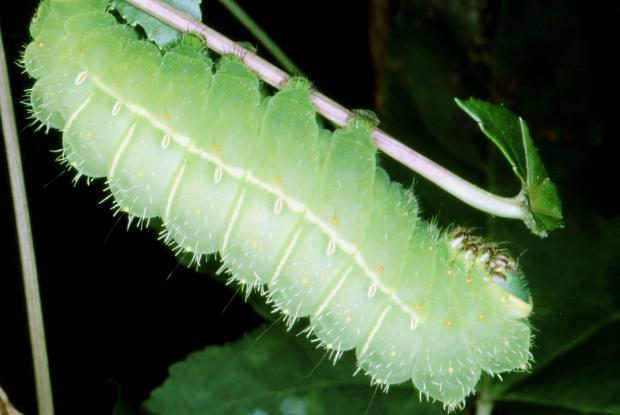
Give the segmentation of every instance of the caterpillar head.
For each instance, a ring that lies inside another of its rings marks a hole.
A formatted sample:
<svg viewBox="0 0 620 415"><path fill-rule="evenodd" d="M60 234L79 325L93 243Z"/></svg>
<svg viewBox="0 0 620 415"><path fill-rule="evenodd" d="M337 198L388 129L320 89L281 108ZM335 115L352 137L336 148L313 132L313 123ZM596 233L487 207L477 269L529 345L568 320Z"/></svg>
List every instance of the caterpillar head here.
<svg viewBox="0 0 620 415"><path fill-rule="evenodd" d="M523 274L519 268L516 260L504 249L493 243L485 242L470 230L462 227L456 227L451 234L452 238L450 246L466 260L471 261L474 266L482 267L486 272L485 280L490 280L508 293L507 299L515 308L515 315L521 317L527 317L533 308L532 299Z"/></svg>

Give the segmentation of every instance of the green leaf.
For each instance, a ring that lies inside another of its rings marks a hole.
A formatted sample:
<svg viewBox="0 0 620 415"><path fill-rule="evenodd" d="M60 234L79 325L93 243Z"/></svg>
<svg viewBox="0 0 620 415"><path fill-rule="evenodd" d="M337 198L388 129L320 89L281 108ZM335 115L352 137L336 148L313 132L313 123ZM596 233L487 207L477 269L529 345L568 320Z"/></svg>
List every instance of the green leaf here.
<svg viewBox="0 0 620 415"><path fill-rule="evenodd" d="M148 38L153 41L161 48L165 48L179 39L180 32L123 0L114 0L112 3L112 8L117 10L126 21L132 26L138 24L144 29ZM164 0L164 2L199 21L203 18L200 8L201 0Z"/></svg>
<svg viewBox="0 0 620 415"><path fill-rule="evenodd" d="M501 399L506 401L532 403L552 407L564 408L586 413L620 414L620 388L618 382L618 374L620 374L620 361L618 357L618 341L620 341L620 312L611 317L603 327L595 331L558 358L540 368L530 377L512 387Z"/></svg>
<svg viewBox="0 0 620 415"><path fill-rule="evenodd" d="M304 336L293 336L278 324L257 330L234 343L222 346L210 347L192 354L185 360L172 365L169 377L162 386L154 390L143 406L151 413L160 415L225 414L229 415L270 414L310 415L317 414L395 414L438 415L444 413L440 404L420 403L416 392L411 385L390 388L389 395L369 386L367 378L361 375L352 376L355 369L353 353L348 353L334 366L324 351L320 351Z"/></svg>
<svg viewBox="0 0 620 415"><path fill-rule="evenodd" d="M555 186L550 179L534 145L525 121L502 106L498 106L479 100L471 98L465 101L456 99L456 103L473 119L478 123L480 128L489 139L498 147L511 165L514 172L521 181L521 193L526 199L530 215L525 224L535 233L540 236L546 236L548 231L563 227L562 221L561 202Z"/></svg>

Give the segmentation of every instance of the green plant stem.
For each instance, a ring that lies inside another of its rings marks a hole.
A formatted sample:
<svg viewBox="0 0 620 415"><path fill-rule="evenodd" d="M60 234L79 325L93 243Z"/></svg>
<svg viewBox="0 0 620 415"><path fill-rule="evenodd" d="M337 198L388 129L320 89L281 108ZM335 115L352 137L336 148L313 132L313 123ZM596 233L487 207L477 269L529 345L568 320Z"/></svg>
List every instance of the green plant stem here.
<svg viewBox="0 0 620 415"><path fill-rule="evenodd" d="M492 402L479 399L476 404L476 415L491 415L492 413L493 407L493 403Z"/></svg>
<svg viewBox="0 0 620 415"><path fill-rule="evenodd" d="M524 196L520 194L512 198L498 196L476 186L401 143L377 127L373 132L372 136L380 150L413 170L464 202L478 209L497 216L524 220L529 220L529 214ZM265 82L277 88L283 88L290 77L287 73L209 27L197 21L159 0L125 0L128 2L182 32L194 33L204 38L209 48L220 54L234 54ZM344 126L352 115L350 111L319 92L313 91L311 98L318 113L339 126Z"/></svg>
<svg viewBox="0 0 620 415"><path fill-rule="evenodd" d="M476 415L491 415L493 410L493 401L490 395L489 390L492 382L492 378L484 373L480 382L477 388L477 397L475 401Z"/></svg>
<svg viewBox="0 0 620 415"><path fill-rule="evenodd" d="M17 229L23 280L24 286L35 377L37 401L39 415L53 415L54 411L47 352L35 257L30 221L17 133L3 42L0 36L0 115L5 145L13 203Z"/></svg>
<svg viewBox="0 0 620 415"><path fill-rule="evenodd" d="M301 75L301 71L285 53L271 38L238 4L233 0L217 0L251 33L288 72Z"/></svg>

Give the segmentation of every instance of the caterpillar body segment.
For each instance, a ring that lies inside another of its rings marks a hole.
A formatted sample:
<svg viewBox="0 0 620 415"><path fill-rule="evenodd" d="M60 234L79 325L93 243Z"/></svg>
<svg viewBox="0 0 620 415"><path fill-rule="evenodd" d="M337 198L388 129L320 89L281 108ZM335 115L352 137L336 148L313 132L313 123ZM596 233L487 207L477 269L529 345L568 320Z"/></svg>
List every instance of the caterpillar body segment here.
<svg viewBox="0 0 620 415"><path fill-rule="evenodd" d="M310 319L309 331L337 358L343 351L355 349L360 369L384 387L411 379L418 390L454 409L473 391L482 371L494 374L527 367L530 357L529 296L516 263L506 253L458 228L446 232L418 217L418 204L412 193L393 181L376 164L376 148L369 135L375 124L364 116L354 117L345 128L330 131L319 126L307 83L294 81L272 96L265 95L258 78L234 57L223 57L215 64L190 37L163 53L107 13L107 0L45 0L30 28L34 39L24 52L24 67L36 81L30 95L32 113L44 126L63 130L64 159L82 175L105 178L118 208L140 219L161 216L166 230L162 238L177 249L193 253L197 259L218 251L231 278L246 289L260 289L289 323L302 316Z"/></svg>

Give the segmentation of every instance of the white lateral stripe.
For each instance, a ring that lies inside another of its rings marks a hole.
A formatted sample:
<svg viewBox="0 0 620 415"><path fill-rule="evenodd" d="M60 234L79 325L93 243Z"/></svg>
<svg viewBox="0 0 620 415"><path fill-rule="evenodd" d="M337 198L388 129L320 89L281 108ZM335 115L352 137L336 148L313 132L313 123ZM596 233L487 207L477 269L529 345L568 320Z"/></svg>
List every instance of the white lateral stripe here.
<svg viewBox="0 0 620 415"><path fill-rule="evenodd" d="M392 306L387 306L383 312L375 325L371 331L360 352L360 356L363 356L366 352L368 348L370 343L373 339L378 331L386 316L391 307Z"/></svg>
<svg viewBox="0 0 620 415"><path fill-rule="evenodd" d="M238 201L236 204L235 208L231 217L231 220L227 228L221 250L222 253L224 253L227 247L230 235L231 235L233 228L238 218L245 195L246 190L247 189L243 188Z"/></svg>
<svg viewBox="0 0 620 415"><path fill-rule="evenodd" d="M292 252L297 242L299 236L301 232L303 225L300 225L299 228L294 235L292 240L288 245L284 253L282 258L278 264L275 271L270 283L273 284L276 282L285 264Z"/></svg>
<svg viewBox="0 0 620 415"><path fill-rule="evenodd" d="M173 201L177 191L180 182L184 174L185 168L186 167L185 162L182 162L181 168L179 170L176 177L167 200L163 218L162 219L165 224L168 220Z"/></svg>
<svg viewBox="0 0 620 415"><path fill-rule="evenodd" d="M319 307L315 313L316 318L321 314L337 293L343 285L351 271L352 271L353 267L351 265L344 273L333 289L329 293L327 297Z"/></svg>
<svg viewBox="0 0 620 415"><path fill-rule="evenodd" d="M63 129L63 131L69 129L74 121L77 117L89 103L91 100L94 94L94 92L90 93L87 97L68 118Z"/></svg>
<svg viewBox="0 0 620 415"><path fill-rule="evenodd" d="M110 171L108 175L108 181L111 181L121 157L122 154L128 145L133 135L135 129L136 123L135 121L131 126L121 144L117 150L114 155L112 164L110 168Z"/></svg>
<svg viewBox="0 0 620 415"><path fill-rule="evenodd" d="M240 179L245 176L247 182L283 200L291 210L297 213L303 212L306 219L317 226L345 252L353 256L356 264L363 270L365 274L378 288L381 292L389 297L392 302L411 317L423 322L417 311L410 305L401 300L398 294L382 283L377 275L368 265L355 244L345 240L325 222L312 212L308 210L305 204L287 196L280 188L271 185L252 175L250 171L224 163L221 159L194 145L191 138L175 132L141 107L124 101L118 93L104 85L97 77L90 75L92 80L99 89L118 100L128 109L134 113L146 119L155 127L170 135L177 144L186 148L189 153L196 155L222 168L227 174Z"/></svg>

